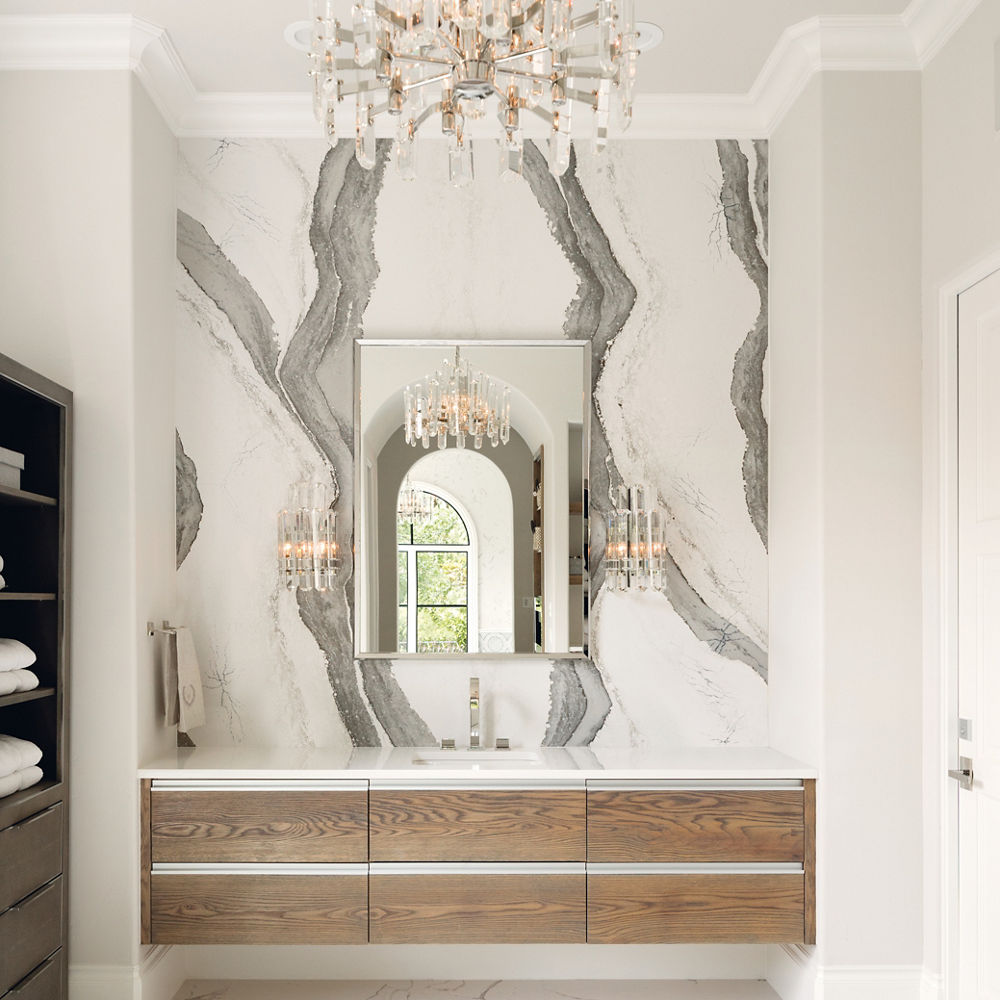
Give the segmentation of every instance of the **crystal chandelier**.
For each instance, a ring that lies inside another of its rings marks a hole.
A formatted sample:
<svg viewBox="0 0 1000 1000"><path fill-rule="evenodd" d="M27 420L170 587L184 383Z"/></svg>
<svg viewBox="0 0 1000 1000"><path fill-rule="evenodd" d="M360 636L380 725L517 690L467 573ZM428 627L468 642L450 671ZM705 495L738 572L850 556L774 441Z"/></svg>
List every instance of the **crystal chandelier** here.
<svg viewBox="0 0 1000 1000"><path fill-rule="evenodd" d="M434 511L435 503L435 498L425 491L416 489L412 484L408 473L398 495L397 514L407 521L418 522L428 520Z"/></svg>
<svg viewBox="0 0 1000 1000"><path fill-rule="evenodd" d="M288 508L278 514L278 551L279 573L287 589L326 591L332 587L339 564L339 552L336 537L336 514L332 509L326 484L320 483L298 482L291 486Z"/></svg>
<svg viewBox="0 0 1000 1000"><path fill-rule="evenodd" d="M480 449L485 438L494 446L508 443L510 430L510 388L477 370L472 369L467 361L460 358L460 349L456 347L454 362L444 361L443 369L404 389L404 426L406 442L415 448L419 442L427 449L434 438L439 448L445 448L451 435L459 448L464 448L467 437L472 438L475 449Z"/></svg>
<svg viewBox="0 0 1000 1000"><path fill-rule="evenodd" d="M385 114L395 121L394 159L402 178L415 178L415 137L430 117L437 116L441 133L449 140L449 175L458 187L473 180L472 150L465 123L493 114L497 118L501 174L521 175L523 150L522 115L535 115L544 122L549 134L548 162L552 174L563 175L569 164L574 105L589 107L596 151L605 148L611 116L623 131L631 122L639 44L632 0L599 0L577 17L569 0L355 0L350 30L342 26L334 13L338 0L311 0L310 72L314 83L314 112L332 146L336 141L335 110L344 97L356 95L355 124L356 158L368 170L376 163L375 119Z"/></svg>
<svg viewBox="0 0 1000 1000"><path fill-rule="evenodd" d="M660 509L650 506L650 492L645 485L620 486L618 505L607 517L607 534L605 556L607 585L612 590L623 591L631 589L664 591L666 581L667 548L665 542L665 516Z"/></svg>

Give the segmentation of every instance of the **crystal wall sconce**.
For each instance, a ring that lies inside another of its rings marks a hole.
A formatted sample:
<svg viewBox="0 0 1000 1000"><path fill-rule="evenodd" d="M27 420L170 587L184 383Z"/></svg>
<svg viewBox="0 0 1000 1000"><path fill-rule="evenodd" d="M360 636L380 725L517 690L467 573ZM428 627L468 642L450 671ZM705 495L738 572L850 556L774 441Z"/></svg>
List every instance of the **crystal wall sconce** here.
<svg viewBox="0 0 1000 1000"><path fill-rule="evenodd" d="M612 590L623 591L635 589L664 591L666 580L667 549L665 542L665 513L651 504L652 495L646 485L619 486L618 506L607 516L607 537L605 554L607 586Z"/></svg>
<svg viewBox="0 0 1000 1000"><path fill-rule="evenodd" d="M329 487L323 483L298 482L291 486L288 507L278 513L278 553L279 573L286 589L324 592L331 588L340 563L336 532L336 514L333 510Z"/></svg>

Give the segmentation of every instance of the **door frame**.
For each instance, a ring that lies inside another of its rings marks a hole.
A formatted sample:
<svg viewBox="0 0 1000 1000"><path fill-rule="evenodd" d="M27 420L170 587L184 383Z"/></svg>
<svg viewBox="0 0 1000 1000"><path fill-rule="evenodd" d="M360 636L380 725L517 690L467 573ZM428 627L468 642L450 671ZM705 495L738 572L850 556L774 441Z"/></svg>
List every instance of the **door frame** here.
<svg viewBox="0 0 1000 1000"><path fill-rule="evenodd" d="M937 318L925 325L924 488L924 697L924 830L925 876L937 871L937 907L929 898L930 884L924 890L925 927L929 909L936 910L939 944L940 985L928 971L925 954L925 996L935 994L948 1000L958 1000L959 936L958 823L957 784L947 776L947 769L957 767L958 725L958 539L957 535L958 419L958 304L961 293L1000 270L1000 246L962 270L937 288Z"/></svg>

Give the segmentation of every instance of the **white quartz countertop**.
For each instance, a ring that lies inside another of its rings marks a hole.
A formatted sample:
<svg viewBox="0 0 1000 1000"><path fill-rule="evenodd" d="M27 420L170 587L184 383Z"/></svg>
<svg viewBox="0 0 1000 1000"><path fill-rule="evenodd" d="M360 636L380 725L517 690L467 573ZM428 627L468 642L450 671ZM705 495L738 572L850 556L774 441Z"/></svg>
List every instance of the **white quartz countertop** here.
<svg viewBox="0 0 1000 1000"><path fill-rule="evenodd" d="M261 748L241 746L181 748L139 768L140 779L283 779L366 779L375 784L398 782L510 781L525 782L607 780L763 780L816 778L816 769L770 748L726 746L661 750L587 748L514 748L509 751L440 750L435 748L356 748L346 751L321 749Z"/></svg>

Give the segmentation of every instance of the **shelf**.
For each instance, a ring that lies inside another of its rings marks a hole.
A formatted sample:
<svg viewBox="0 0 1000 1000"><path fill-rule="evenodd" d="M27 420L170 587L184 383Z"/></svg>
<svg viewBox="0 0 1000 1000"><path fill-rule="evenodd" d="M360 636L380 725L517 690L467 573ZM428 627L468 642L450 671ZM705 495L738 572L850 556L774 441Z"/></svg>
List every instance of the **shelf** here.
<svg viewBox="0 0 1000 1000"><path fill-rule="evenodd" d="M27 505L55 507L59 504L55 498L22 490L7 486L0 485L0 505Z"/></svg>
<svg viewBox="0 0 1000 1000"><path fill-rule="evenodd" d="M0 829L11 825L62 800L64 791L62 782L44 778L41 782L29 788L4 797L0 798Z"/></svg>
<svg viewBox="0 0 1000 1000"><path fill-rule="evenodd" d="M582 585L583 581L583 577L582 574L569 574L569 583L571 586L576 585Z"/></svg>
<svg viewBox="0 0 1000 1000"><path fill-rule="evenodd" d="M57 595L53 593L31 593L0 591L0 601L54 601Z"/></svg>
<svg viewBox="0 0 1000 1000"><path fill-rule="evenodd" d="M51 687L40 687L30 691L18 692L6 695L0 696L0 708L7 706L29 701L52 697L55 693L55 688Z"/></svg>
<svg viewBox="0 0 1000 1000"><path fill-rule="evenodd" d="M583 515L583 502L569 502L569 515Z"/></svg>

